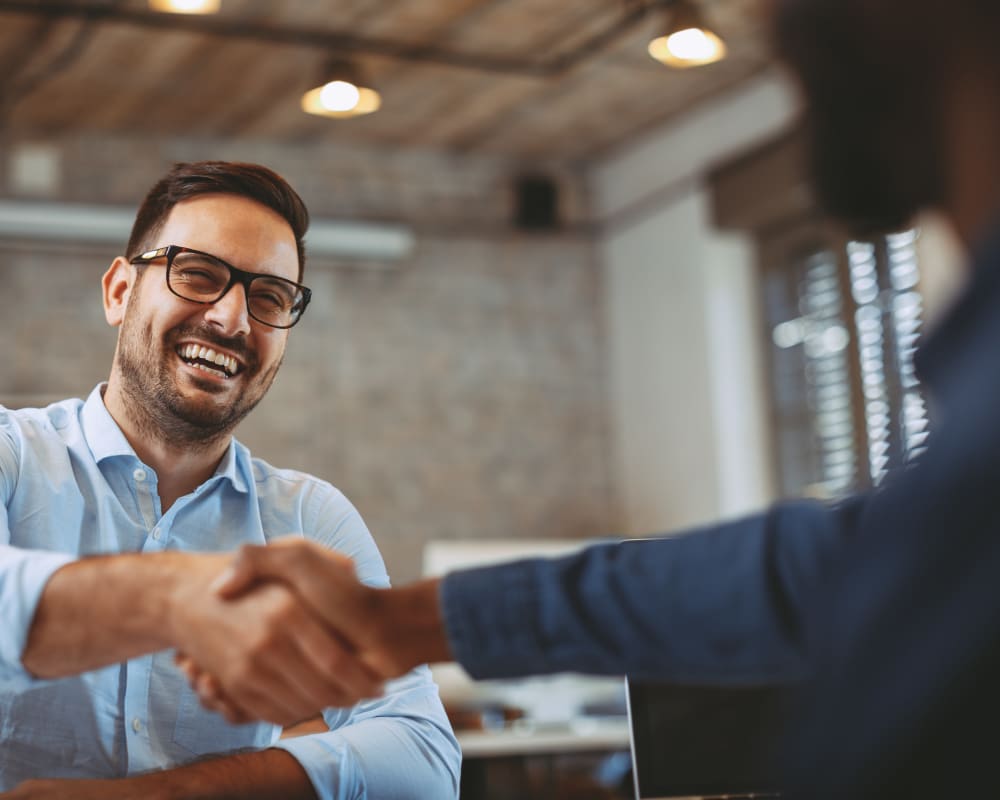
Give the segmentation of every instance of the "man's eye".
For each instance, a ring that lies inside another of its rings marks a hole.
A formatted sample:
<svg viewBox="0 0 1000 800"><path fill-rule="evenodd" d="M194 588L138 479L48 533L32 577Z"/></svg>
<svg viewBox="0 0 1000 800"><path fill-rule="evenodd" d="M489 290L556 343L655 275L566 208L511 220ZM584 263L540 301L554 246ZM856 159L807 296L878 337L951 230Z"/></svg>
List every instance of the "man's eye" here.
<svg viewBox="0 0 1000 800"><path fill-rule="evenodd" d="M213 281L217 279L217 275L207 269L189 268L184 268L179 271L180 277L185 280L206 281Z"/></svg>
<svg viewBox="0 0 1000 800"><path fill-rule="evenodd" d="M283 298L273 293L267 292L261 293L254 293L252 297L253 302L259 307L269 310L278 310L284 308L287 304Z"/></svg>

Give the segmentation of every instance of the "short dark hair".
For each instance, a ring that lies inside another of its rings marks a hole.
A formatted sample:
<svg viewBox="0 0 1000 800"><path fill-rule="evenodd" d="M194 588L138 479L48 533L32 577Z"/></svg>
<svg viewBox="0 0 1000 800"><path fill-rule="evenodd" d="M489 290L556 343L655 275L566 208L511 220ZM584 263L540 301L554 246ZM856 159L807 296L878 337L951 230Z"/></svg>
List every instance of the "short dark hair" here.
<svg viewBox="0 0 1000 800"><path fill-rule="evenodd" d="M152 240L162 228L170 212L177 203L198 196L214 194L228 194L251 199L273 210L289 223L295 237L299 269L298 280L302 280L305 263L304 236L309 226L309 214L300 196L280 175L266 167L253 163L218 161L179 162L150 189L138 210L127 246L127 256L132 258L152 246Z"/></svg>

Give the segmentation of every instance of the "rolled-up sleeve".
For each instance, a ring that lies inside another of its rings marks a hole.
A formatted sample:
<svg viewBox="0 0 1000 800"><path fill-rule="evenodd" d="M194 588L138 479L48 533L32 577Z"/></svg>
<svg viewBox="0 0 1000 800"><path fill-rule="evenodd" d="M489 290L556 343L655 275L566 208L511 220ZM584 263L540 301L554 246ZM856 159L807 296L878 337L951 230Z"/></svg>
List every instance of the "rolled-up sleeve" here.
<svg viewBox="0 0 1000 800"><path fill-rule="evenodd" d="M3 544L0 548L0 681L7 685L18 684L29 685L37 681L23 666L22 657L36 608L45 585L54 572L74 559L70 555L18 549ZM0 525L3 529L1 536L6 535L6 513Z"/></svg>
<svg viewBox="0 0 1000 800"><path fill-rule="evenodd" d="M274 745L292 754L306 771L320 800L345 800L357 798L378 798L382 800L419 800L457 798L461 758L460 749L451 729L428 669L421 667L388 685L384 697L343 710L328 710L323 714L331 732L284 740Z"/></svg>
<svg viewBox="0 0 1000 800"><path fill-rule="evenodd" d="M37 681L23 668L22 657L36 608L45 585L54 572L74 559L71 555L12 547L7 508L16 485L17 467L17 447L7 427L0 424L0 542L0 682L6 685L29 685Z"/></svg>

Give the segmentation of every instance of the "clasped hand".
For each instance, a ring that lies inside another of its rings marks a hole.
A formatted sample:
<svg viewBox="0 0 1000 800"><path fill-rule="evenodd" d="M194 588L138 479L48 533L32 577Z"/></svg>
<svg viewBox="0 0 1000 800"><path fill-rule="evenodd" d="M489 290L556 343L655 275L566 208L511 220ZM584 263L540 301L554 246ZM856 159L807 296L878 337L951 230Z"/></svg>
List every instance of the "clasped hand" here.
<svg viewBox="0 0 1000 800"><path fill-rule="evenodd" d="M324 707L352 705L363 698L381 695L383 681L404 671L376 652L374 645L377 638L372 612L379 592L359 583L351 560L304 539L286 539L266 547L245 546L209 586L208 597L188 608L189 623L176 660L205 708L218 712L233 724L262 719L286 726L314 715Z"/></svg>

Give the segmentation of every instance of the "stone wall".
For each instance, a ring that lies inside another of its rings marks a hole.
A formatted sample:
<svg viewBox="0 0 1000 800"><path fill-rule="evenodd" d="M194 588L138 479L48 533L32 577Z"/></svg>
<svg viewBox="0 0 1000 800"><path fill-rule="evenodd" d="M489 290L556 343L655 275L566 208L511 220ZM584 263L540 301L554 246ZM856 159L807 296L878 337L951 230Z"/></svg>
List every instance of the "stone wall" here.
<svg viewBox="0 0 1000 800"><path fill-rule="evenodd" d="M292 149L261 143L76 139L44 143L56 160L57 185L32 194L51 200L135 206L147 188L173 161L200 158L248 159L263 162L283 173L304 195L315 217L398 220L414 226L418 245L404 262L378 265L314 258L305 275L315 297L303 322L292 333L286 362L270 394L237 434L256 454L278 465L306 469L341 487L367 520L397 581L418 576L424 541L440 538L564 538L613 534L618 527L608 448L604 338L601 322L602 287L591 240L583 227L587 204L580 177L565 168L553 170L560 184L565 230L543 235L520 234L510 227L512 163L429 153L392 153L305 146ZM32 403L86 392L107 374L114 342L100 307L99 277L118 250L112 247L0 241L0 312L9 333L6 357L0 361L0 402ZM25 194L8 179L0 194L6 198Z"/></svg>

